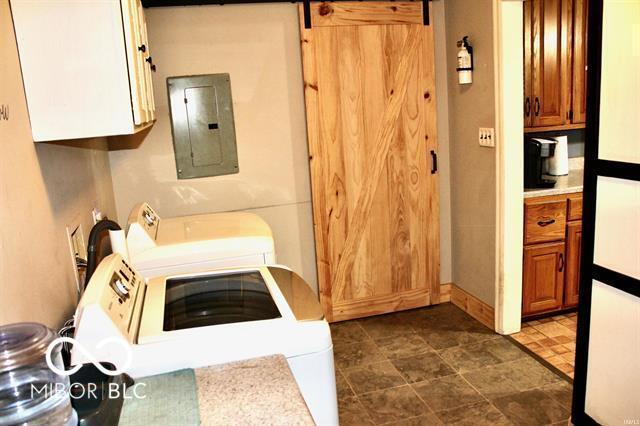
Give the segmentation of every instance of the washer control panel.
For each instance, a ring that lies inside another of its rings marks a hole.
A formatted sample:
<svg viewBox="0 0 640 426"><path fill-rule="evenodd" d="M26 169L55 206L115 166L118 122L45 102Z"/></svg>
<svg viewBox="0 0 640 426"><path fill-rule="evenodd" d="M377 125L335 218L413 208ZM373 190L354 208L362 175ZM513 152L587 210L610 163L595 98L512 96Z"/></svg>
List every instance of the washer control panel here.
<svg viewBox="0 0 640 426"><path fill-rule="evenodd" d="M97 305L118 329L133 343L137 338L137 332L141 314L146 284L143 278L118 254L112 254L103 260L96 270L80 301L79 308L84 309L92 305Z"/></svg>
<svg viewBox="0 0 640 426"><path fill-rule="evenodd" d="M146 203L142 203L139 208L136 220L137 224L143 229L147 232L151 239L155 240L157 235L157 230L160 222L160 218L156 212Z"/></svg>

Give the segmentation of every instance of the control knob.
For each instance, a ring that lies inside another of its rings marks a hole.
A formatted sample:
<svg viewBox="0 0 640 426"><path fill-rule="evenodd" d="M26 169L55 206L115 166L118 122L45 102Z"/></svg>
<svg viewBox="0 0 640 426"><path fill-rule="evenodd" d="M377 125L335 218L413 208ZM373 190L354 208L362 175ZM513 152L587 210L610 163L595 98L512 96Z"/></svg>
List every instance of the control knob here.
<svg viewBox="0 0 640 426"><path fill-rule="evenodd" d="M130 297L129 291L125 284L119 279L117 279L114 283L113 287L118 296L123 299L128 299L126 298Z"/></svg>
<svg viewBox="0 0 640 426"><path fill-rule="evenodd" d="M153 225L155 221L155 218L150 212L146 211L148 212L144 212L143 217L148 226L152 226Z"/></svg>

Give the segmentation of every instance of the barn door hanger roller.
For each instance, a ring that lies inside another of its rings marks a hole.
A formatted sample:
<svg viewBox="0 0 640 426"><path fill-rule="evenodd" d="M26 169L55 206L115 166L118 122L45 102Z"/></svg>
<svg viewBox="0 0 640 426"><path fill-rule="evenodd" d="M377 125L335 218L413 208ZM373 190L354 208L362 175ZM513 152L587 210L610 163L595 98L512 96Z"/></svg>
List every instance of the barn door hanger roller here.
<svg viewBox="0 0 640 426"><path fill-rule="evenodd" d="M310 0L302 0L303 2L304 20L304 24L306 29L311 29L311 17ZM423 25L430 25L429 6L429 0L422 0L423 8Z"/></svg>

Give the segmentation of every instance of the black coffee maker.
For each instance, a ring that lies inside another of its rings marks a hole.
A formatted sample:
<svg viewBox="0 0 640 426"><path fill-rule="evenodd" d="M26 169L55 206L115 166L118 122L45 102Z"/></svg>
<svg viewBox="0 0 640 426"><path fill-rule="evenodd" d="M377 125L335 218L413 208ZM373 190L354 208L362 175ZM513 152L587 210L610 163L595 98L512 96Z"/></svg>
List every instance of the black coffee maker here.
<svg viewBox="0 0 640 426"><path fill-rule="evenodd" d="M554 186L556 182L554 179L549 179L543 176L545 172L545 165L549 158L553 156L555 145L555 141L547 141L540 139L525 139L524 156L524 187L528 189L539 188L550 188Z"/></svg>

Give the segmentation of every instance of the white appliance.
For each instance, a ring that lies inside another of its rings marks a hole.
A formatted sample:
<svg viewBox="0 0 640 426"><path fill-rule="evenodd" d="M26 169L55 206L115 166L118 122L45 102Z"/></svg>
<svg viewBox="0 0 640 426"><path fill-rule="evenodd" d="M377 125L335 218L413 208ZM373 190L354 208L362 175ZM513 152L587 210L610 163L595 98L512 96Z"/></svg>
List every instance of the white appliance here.
<svg viewBox="0 0 640 426"><path fill-rule="evenodd" d="M146 203L142 203L133 208L128 220L128 231L125 239L121 232L110 232L113 251L128 259L137 272L147 278L155 276L193 272L199 270L209 270L224 267L272 264L276 262L273 237L270 227L258 215L242 212L218 213L168 218L162 218Z"/></svg>
<svg viewBox="0 0 640 426"><path fill-rule="evenodd" d="M266 266L233 268L186 275L153 278L147 282L117 254L112 254L101 262L91 279L78 306L75 318L76 328L72 364L90 362L91 358L112 363L135 378L164 373L186 368L196 368L274 354L284 354L316 424L338 424L338 416L332 341L328 324L324 319L321 308L313 291L297 274L283 267Z"/></svg>
<svg viewBox="0 0 640 426"><path fill-rule="evenodd" d="M553 138L556 142L554 151L553 156L549 158L549 174L555 176L559 176L568 175L569 171L568 150L568 136L558 136Z"/></svg>

